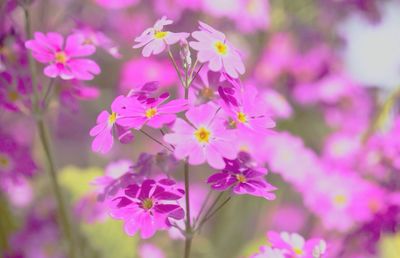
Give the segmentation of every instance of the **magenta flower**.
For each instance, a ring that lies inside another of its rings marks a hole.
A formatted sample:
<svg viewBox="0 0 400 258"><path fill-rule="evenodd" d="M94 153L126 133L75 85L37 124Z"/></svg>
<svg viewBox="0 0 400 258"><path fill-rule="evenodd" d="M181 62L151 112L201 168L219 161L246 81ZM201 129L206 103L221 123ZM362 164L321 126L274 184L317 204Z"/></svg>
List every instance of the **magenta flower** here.
<svg viewBox="0 0 400 258"><path fill-rule="evenodd" d="M168 45L172 45L179 42L180 40L185 39L189 36L189 33L176 33L168 31L163 31L163 27L166 25L169 25L173 23L173 21L168 19L164 16L155 23L153 27L145 30L139 37L135 38L136 43L132 48L139 48L144 47L142 51L143 56L147 57L153 54L155 55L161 53Z"/></svg>
<svg viewBox="0 0 400 258"><path fill-rule="evenodd" d="M167 103L163 103L169 98L169 93L162 93L159 98L146 98L145 100L141 101L135 98L127 98L126 104L126 108L121 111L121 118L119 123L123 126L131 128L139 129L145 124L151 127L156 128L161 128L164 124L168 124L173 122L176 118L176 114L185 110L188 108L188 104L187 100L183 99L176 99L171 101Z"/></svg>
<svg viewBox="0 0 400 258"><path fill-rule="evenodd" d="M118 124L118 120L120 117L119 112L123 107L126 97L121 95L114 100L111 106L111 115L108 111L104 110L98 115L97 120L97 125L93 127L90 131L90 136L95 137L92 143L92 151L102 153L104 154L110 151L114 142L113 133L114 127L118 137L118 138L122 143L126 143L132 141L134 136L129 130Z"/></svg>
<svg viewBox="0 0 400 258"><path fill-rule="evenodd" d="M250 131L254 133L266 133L270 132L266 129L272 128L275 126L275 122L267 115L267 106L264 100L258 96L257 89L253 87L247 86L247 87L239 89L238 104L234 105L229 103L224 104L223 108L230 118L229 125L233 128L237 128L246 132Z"/></svg>
<svg viewBox="0 0 400 258"><path fill-rule="evenodd" d="M16 179L21 176L29 177L33 175L37 168L31 156L30 152L28 148L17 143L11 136L4 134L0 131L0 182L4 176L5 177Z"/></svg>
<svg viewBox="0 0 400 258"><path fill-rule="evenodd" d="M276 189L276 188L267 182L264 177L267 173L266 169L262 168L253 168L247 165L240 159L232 160L224 159L226 165L224 169L220 172L216 173L212 175L208 178L207 183L210 184L213 189L219 191L224 191L232 188L232 192L239 195L246 194L262 197L268 200L274 200L276 195L270 192Z"/></svg>
<svg viewBox="0 0 400 258"><path fill-rule="evenodd" d="M194 49L198 51L197 57L199 62L203 63L208 62L208 68L213 71L224 71L232 77L237 78L240 74L244 74L245 68L238 51L231 43L226 40L226 37L223 33L216 30L210 26L204 23L200 22L200 31L196 31L192 33L192 36L198 41L190 42L190 46Z"/></svg>
<svg viewBox="0 0 400 258"><path fill-rule="evenodd" d="M223 120L218 117L218 110L213 104L205 104L200 106L191 108L186 112L186 116L191 124L189 124L182 119L177 118L172 128L174 133L165 135L164 140L169 143L175 145L174 155L178 159L183 159L187 157L190 164L194 165L198 165L207 161L210 166L217 169L221 169L225 167L224 158L234 159L237 153L237 149L235 145L235 141L232 132L225 127Z"/></svg>
<svg viewBox="0 0 400 258"><path fill-rule="evenodd" d="M171 225L173 219L180 220L184 218L184 210L177 204L177 200L182 199L184 192L182 189L174 189L175 183L174 181L167 179L161 180L157 182L153 180L147 179L141 185L133 184L127 187L123 195L114 199L114 205L111 206L110 215L117 219L121 219L125 221L125 232L132 237L136 232L140 230L141 237L145 239L152 237L156 231L166 229Z"/></svg>
<svg viewBox="0 0 400 258"><path fill-rule="evenodd" d="M318 238L314 239L310 239L306 241L300 234L294 233L283 232L279 234L275 232L271 231L268 234L268 239L272 246L272 247L277 248L282 250L286 257L300 258L318 258L323 257L326 251L326 242L323 240Z"/></svg>
<svg viewBox="0 0 400 258"><path fill-rule="evenodd" d="M0 73L0 106L10 111L16 112L20 111L24 109L29 109L30 103L29 95L32 91L31 86L31 82L29 78L24 76L20 76L15 72L10 73L11 68L6 71Z"/></svg>
<svg viewBox="0 0 400 258"><path fill-rule="evenodd" d="M83 43L89 45L93 45L93 46L102 48L115 58L121 58L121 53L120 55L119 49L114 41L103 33L104 32L98 31L97 31L89 27L85 27L80 29L75 30L75 34L81 35L85 38L84 39Z"/></svg>
<svg viewBox="0 0 400 258"><path fill-rule="evenodd" d="M95 47L84 43L85 38L81 35L72 35L68 36L64 45L64 39L62 35L52 32L45 34L36 31L34 40L26 40L25 47L33 51L32 52L33 57L40 63L48 64L43 71L45 75L52 78L60 77L66 80L73 79L86 80L90 80L94 78L94 75L100 74L100 67L93 61L82 57L89 56L95 52Z"/></svg>
<svg viewBox="0 0 400 258"><path fill-rule="evenodd" d="M61 104L68 108L72 111L76 112L79 108L79 102L80 100L84 101L88 101L93 100L98 98L100 94L99 88L86 85L84 82L77 80L73 79L61 84L60 96L59 96Z"/></svg>

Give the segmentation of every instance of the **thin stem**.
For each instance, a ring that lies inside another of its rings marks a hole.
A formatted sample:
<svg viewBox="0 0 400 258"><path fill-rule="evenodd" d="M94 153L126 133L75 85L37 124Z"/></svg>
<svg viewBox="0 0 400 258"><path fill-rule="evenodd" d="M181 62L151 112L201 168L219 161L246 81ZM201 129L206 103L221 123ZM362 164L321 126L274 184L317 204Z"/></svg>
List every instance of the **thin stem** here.
<svg viewBox="0 0 400 258"><path fill-rule="evenodd" d="M65 236L70 244L70 257L76 257L75 244L74 238L71 226L69 220L68 215L65 204L62 194L61 189L58 182L57 176L56 169L50 148L49 140L46 133L46 129L44 121L41 119L37 119L37 126L39 130L39 134L40 140L44 150L47 161L49 166L50 178L53 189L58 205L59 214Z"/></svg>
<svg viewBox="0 0 400 258"><path fill-rule="evenodd" d="M171 60L176 71L182 85L183 86L185 87L184 81L182 77L176 62L171 51L169 47L168 48L168 53Z"/></svg>
<svg viewBox="0 0 400 258"><path fill-rule="evenodd" d="M231 196L229 196L225 201L218 206L215 210L211 212L206 216L202 219L198 226L195 230L196 232L199 231L204 224L205 223L209 220L219 211L231 200Z"/></svg>
<svg viewBox="0 0 400 258"><path fill-rule="evenodd" d="M203 64L201 64L199 68L193 78L191 75L191 79L188 85L190 86L192 83L196 78L203 67L204 66L204 62Z"/></svg>
<svg viewBox="0 0 400 258"><path fill-rule="evenodd" d="M218 202L222 197L224 193L225 192L221 192L221 194L220 192L214 201L208 209L204 216L204 218L208 216L217 204Z"/></svg>
<svg viewBox="0 0 400 258"><path fill-rule="evenodd" d="M190 210L190 206L189 177L189 165L187 160L185 160L184 169L185 192L186 213L185 230L185 245L184 258L188 258L190 257L190 253L193 236L192 234L191 221Z"/></svg>
<svg viewBox="0 0 400 258"><path fill-rule="evenodd" d="M171 152L173 152L173 150L172 150L167 146L160 141L155 138L142 129L140 129L140 133L141 132L145 135L151 139L155 142L162 146L166 149Z"/></svg>
<svg viewBox="0 0 400 258"><path fill-rule="evenodd" d="M55 79L53 78L51 79L50 79L47 89L42 101L43 105L43 108L46 109L47 109L48 103L50 101L51 95L55 81Z"/></svg>
<svg viewBox="0 0 400 258"><path fill-rule="evenodd" d="M210 189L208 192L206 197L202 204L202 205L198 214L194 222L194 227L196 227L196 225L200 218L207 205L210 198L212 194L212 190Z"/></svg>
<svg viewBox="0 0 400 258"><path fill-rule="evenodd" d="M28 55L29 63L29 68L31 76L31 81L34 95L33 102L33 107L35 115L37 115L36 120L36 125L38 129L39 133L39 137L47 160L48 161L50 178L54 194L56 198L58 206L58 211L60 220L59 223L60 223L65 236L69 244L69 257L73 258L76 257L76 247L74 239L72 227L71 227L67 211L60 187L58 182L56 168L50 147L50 142L47 137L46 130L46 125L45 125L40 107L39 91L37 86L36 77L36 64L33 59L32 55ZM25 19L25 23L26 37L30 39L32 38L32 32L31 28L29 6L23 6Z"/></svg>

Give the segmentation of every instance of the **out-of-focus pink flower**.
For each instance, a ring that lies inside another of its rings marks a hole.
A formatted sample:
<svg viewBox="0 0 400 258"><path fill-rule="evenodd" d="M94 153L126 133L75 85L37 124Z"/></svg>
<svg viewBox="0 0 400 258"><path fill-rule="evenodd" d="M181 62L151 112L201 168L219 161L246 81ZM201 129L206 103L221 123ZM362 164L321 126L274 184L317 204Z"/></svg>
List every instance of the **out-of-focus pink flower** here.
<svg viewBox="0 0 400 258"><path fill-rule="evenodd" d="M235 144L234 137L231 131L226 129L223 121L218 116L216 107L211 104L205 104L200 106L191 108L186 112L186 116L191 124L189 124L182 119L177 118L172 128L174 133L164 135L164 140L169 143L175 145L174 154L177 159L183 159L187 157L190 164L194 165L198 165L207 161L210 166L217 169L221 169L225 167L225 163L222 157L233 159L236 157L237 151Z"/></svg>
<svg viewBox="0 0 400 258"><path fill-rule="evenodd" d="M44 70L44 74L49 77L54 78L59 76L63 79L67 80L71 79L90 80L94 78L94 75L100 74L100 67L93 61L82 57L89 56L95 52L95 46L84 44L84 37L81 35L72 35L68 36L64 47L64 38L60 34L52 32L46 34L46 35L40 32L36 32L33 40L29 40L24 44L28 49L32 50L33 57L40 63L48 64Z"/></svg>
<svg viewBox="0 0 400 258"><path fill-rule="evenodd" d="M12 205L18 208L25 208L30 205L32 201L34 196L32 187L29 181L23 177L15 178L10 177L6 178L1 178L0 188L5 194Z"/></svg>
<svg viewBox="0 0 400 258"><path fill-rule="evenodd" d="M191 1L183 0L171 0L167 1L154 1L153 4L156 12L160 15L165 15L175 20L179 20L184 12L184 11L188 10L197 11L201 7L202 1L200 0L189 0Z"/></svg>
<svg viewBox="0 0 400 258"><path fill-rule="evenodd" d="M127 129L120 125L119 125L118 121L120 117L119 113L125 103L126 97L121 95L114 100L111 106L111 115L108 111L104 110L98 115L97 120L97 125L92 128L89 133L91 137L95 137L92 143L92 151L102 153L104 154L110 151L114 142L113 131L114 127L118 137L118 138L122 143L126 143L132 141L134 137L130 130Z"/></svg>
<svg viewBox="0 0 400 258"><path fill-rule="evenodd" d="M333 166L337 166L351 168L357 161L357 157L361 147L361 140L360 135L356 135L343 132L337 132L327 138L325 143L324 150L324 160L329 163Z"/></svg>
<svg viewBox="0 0 400 258"><path fill-rule="evenodd" d="M161 249L160 249L154 245L147 243L140 245L139 250L139 254L140 258L165 258L165 254L163 253Z"/></svg>
<svg viewBox="0 0 400 258"><path fill-rule="evenodd" d="M176 118L176 114L185 110L188 108L188 104L187 100L183 99L175 99L167 103L163 103L169 98L169 93L163 93L157 98L148 98L143 101L139 101L138 99L131 97L126 99L126 104L124 109L120 113L121 116L119 120L119 124L126 127L133 128L138 130L144 125L146 125L155 128L161 128L164 124L168 124L173 122Z"/></svg>
<svg viewBox="0 0 400 258"><path fill-rule="evenodd" d="M106 8L113 9L119 9L126 8L133 5L137 4L140 0L93 0L98 4Z"/></svg>
<svg viewBox="0 0 400 258"><path fill-rule="evenodd" d="M172 45L179 42L181 40L186 39L189 35L189 33L176 33L168 31L163 31L163 27L166 25L169 25L173 23L173 21L168 19L164 16L154 24L154 26L145 30L139 37L135 38L136 43L132 48L139 48L144 47L142 51L142 56L147 57L153 54L155 55L161 53L168 45Z"/></svg>
<svg viewBox="0 0 400 258"><path fill-rule="evenodd" d="M32 158L28 147L19 144L10 136L0 132L0 178L7 177L17 179L21 176L29 177L33 175L37 168Z"/></svg>
<svg viewBox="0 0 400 258"><path fill-rule="evenodd" d="M119 49L114 41L103 33L104 32L94 30L88 27L83 27L85 28L78 29L74 31L74 34L82 35L84 38L83 44L91 45L102 48L115 58L121 58L121 53L120 55Z"/></svg>
<svg viewBox="0 0 400 258"><path fill-rule="evenodd" d="M286 257L300 258L318 258L323 257L326 251L326 242L321 239L310 239L306 241L302 236L297 233L290 233L286 232L278 233L271 230L268 234L268 239L271 244L273 248L277 248L281 250Z"/></svg>
<svg viewBox="0 0 400 258"><path fill-rule="evenodd" d="M193 38L197 40L189 43L192 48L198 51L197 57L199 62L204 63L208 62L208 68L213 71L224 71L229 75L234 78L238 78L239 74L244 74L245 68L238 51L229 41L227 41L226 37L223 33L216 30L210 26L204 23L200 22L200 31L196 31L192 33Z"/></svg>
<svg viewBox="0 0 400 258"><path fill-rule="evenodd" d="M157 60L150 58L143 58L139 57L131 60L124 64L121 71L120 88L122 91L126 92L133 89L137 89L138 87L143 85L148 82L158 81L160 87L165 87L170 86L177 82L177 77L176 72L169 62L162 60Z"/></svg>
<svg viewBox="0 0 400 258"><path fill-rule="evenodd" d="M172 180L166 179L157 182L149 179L144 181L141 185L136 184L130 185L126 188L124 194L114 199L113 204L110 208L110 213L113 218L125 220L125 232L132 237L137 231L141 230L141 237L145 239L152 237L158 230L166 229L170 226L173 219L180 220L184 218L184 210L177 204L177 200L183 197L184 191L181 189L176 189L172 188L175 184Z"/></svg>
<svg viewBox="0 0 400 258"><path fill-rule="evenodd" d="M284 253L282 250L276 248L272 248L269 246L261 246L259 252L248 257L251 258L285 258Z"/></svg>
<svg viewBox="0 0 400 258"><path fill-rule="evenodd" d="M267 109L267 113L271 115L272 117L283 118L289 118L292 114L293 111L292 108L284 96L279 93L278 92L271 89L263 90L260 94L260 98L266 103Z"/></svg>
<svg viewBox="0 0 400 258"><path fill-rule="evenodd" d="M71 81L61 83L60 98L60 103L64 105L73 111L77 111L79 109L79 105L78 101L82 101L93 100L98 98L100 94L99 88L89 86L81 81L77 80L69 80Z"/></svg>
<svg viewBox="0 0 400 258"><path fill-rule="evenodd" d="M19 76L15 73L11 73L11 68L9 71L1 72L0 75L0 106L1 106L10 111L21 111L21 109L28 109L30 105L29 95L32 91L31 86L31 82L29 78L24 76Z"/></svg>
<svg viewBox="0 0 400 258"><path fill-rule="evenodd" d="M242 160L238 159L234 160L230 160L224 159L226 165L224 169L220 172L216 173L212 175L207 179L207 183L211 185L211 188L218 191L224 191L232 188L233 193L241 195L246 194L262 197L268 200L272 200L275 199L275 194L271 192L277 189L267 182L264 177L267 173L267 170L263 168L250 167L245 164Z"/></svg>
<svg viewBox="0 0 400 258"><path fill-rule="evenodd" d="M252 32L258 30L265 30L269 25L269 4L267 0L239 0L241 6L239 11L234 17L236 24L241 31L246 32Z"/></svg>

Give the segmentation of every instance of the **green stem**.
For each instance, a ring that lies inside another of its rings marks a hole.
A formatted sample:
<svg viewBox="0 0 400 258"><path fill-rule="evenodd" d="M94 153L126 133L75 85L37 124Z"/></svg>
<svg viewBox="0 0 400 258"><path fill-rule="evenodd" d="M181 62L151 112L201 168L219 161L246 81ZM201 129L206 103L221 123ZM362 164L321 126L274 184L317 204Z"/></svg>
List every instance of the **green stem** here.
<svg viewBox="0 0 400 258"><path fill-rule="evenodd" d="M50 142L46 133L46 126L43 120L43 114L40 105L39 91L36 82L36 64L33 59L32 55L28 55L29 63L29 68L31 76L31 80L33 91L34 96L33 101L33 105L34 113L37 117L36 118L36 125L38 129L39 133L39 137L49 166L49 170L50 178L54 194L56 198L58 206L59 220L64 234L69 244L69 257L73 258L77 257L76 254L76 247L74 239L73 232L72 228L70 224L68 214L62 194L61 189L58 182L56 169L53 156L50 147ZM23 6L25 19L25 23L26 37L30 39L32 38L32 32L31 28L29 6Z"/></svg>
<svg viewBox="0 0 400 258"><path fill-rule="evenodd" d="M189 258L190 256L191 246L193 237L192 233L191 222L190 210L190 206L189 177L189 165L187 160L186 159L184 166L184 171L185 191L185 196L186 210L185 235L185 245L184 258Z"/></svg>
<svg viewBox="0 0 400 258"><path fill-rule="evenodd" d="M185 85L185 84L180 72L174 57L173 56L173 55L169 47L168 48L168 53L171 60L176 71L182 85L182 86L186 88Z"/></svg>
<svg viewBox="0 0 400 258"><path fill-rule="evenodd" d="M205 223L210 219L220 210L231 200L231 197L228 197L225 201L218 206L215 210L211 212L203 218L201 222L200 222L198 226L195 230L195 231L199 231L203 225Z"/></svg>
<svg viewBox="0 0 400 258"><path fill-rule="evenodd" d="M155 138L151 135L142 129L138 130L141 132L149 138L163 147L167 150L171 152L173 152L173 150L172 150L167 146L160 141Z"/></svg>

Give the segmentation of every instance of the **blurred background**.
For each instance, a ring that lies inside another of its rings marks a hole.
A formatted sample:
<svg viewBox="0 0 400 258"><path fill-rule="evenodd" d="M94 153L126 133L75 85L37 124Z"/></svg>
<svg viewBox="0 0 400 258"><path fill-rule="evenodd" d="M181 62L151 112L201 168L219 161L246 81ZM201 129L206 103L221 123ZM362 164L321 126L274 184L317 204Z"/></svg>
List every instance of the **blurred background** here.
<svg viewBox="0 0 400 258"><path fill-rule="evenodd" d="M150 81L159 81L160 88L179 95L178 79L166 53L144 59L140 50L132 49L133 40L164 15L175 21L168 29L179 32L193 32L201 20L226 34L228 39L239 49L246 67L243 83L256 86L270 106L270 111L277 123L277 134L269 139L260 139L260 147L256 152L269 170L268 181L277 187L276 200L272 201L246 196L235 197L194 239L192 257L247 257L266 244L266 232L270 230L297 232L307 238L320 237L328 242L329 257L374 257L391 258L400 257L400 200L399 196L400 182L398 101L400 80L400 1L370 0L158 0L34 0L29 3L33 31L58 32L65 36L77 31L89 31L105 42L92 58L101 66L101 74L84 84L95 90L93 98L84 98L70 91L69 81L56 80L54 93L46 117L60 184L68 205L83 257L140 257L144 258L181 257L183 245L173 232L160 232L149 240L142 240L137 236L129 237L124 233L122 222L110 219L97 201L92 181L123 161L135 163L143 152L152 154L149 161L154 167L159 161L156 154L163 149L137 132L135 143L124 145L117 143L107 155L92 153L89 131L95 124L97 115L109 107L115 97ZM34 162L32 175L17 178L1 175L0 229L2 257L65 257L65 245L56 221L56 205L46 170L46 160L37 138L33 119L3 105L0 114L0 132L28 149L28 157ZM26 40L23 9L19 5L21 1L1 0L0 72L8 71L5 64L17 55L14 37ZM192 194L202 200L209 190L204 180L214 171L204 165L191 169ZM341 200L328 195L342 188L351 198L351 205L340 208ZM172 173L175 178L182 179L182 163ZM39 85L47 85L47 79L38 72ZM311 180L309 173L320 175L317 181ZM331 197L339 206L327 204ZM363 185L363 190L354 190L356 184Z"/></svg>

